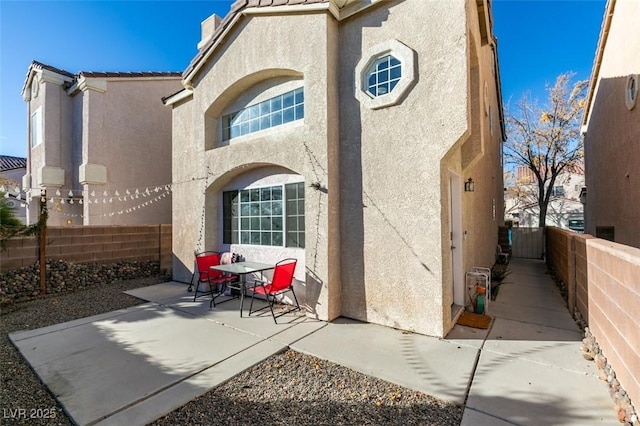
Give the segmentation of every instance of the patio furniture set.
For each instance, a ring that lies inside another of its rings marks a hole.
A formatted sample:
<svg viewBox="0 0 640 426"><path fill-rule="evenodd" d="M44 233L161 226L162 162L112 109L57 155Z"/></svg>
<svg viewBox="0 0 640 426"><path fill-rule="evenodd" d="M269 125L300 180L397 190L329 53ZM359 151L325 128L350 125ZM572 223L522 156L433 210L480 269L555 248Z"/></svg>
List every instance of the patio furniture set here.
<svg viewBox="0 0 640 426"><path fill-rule="evenodd" d="M201 296L211 296L210 307L216 307L216 301L219 297L232 296L217 303L221 303L240 297L240 316L243 317L243 306L247 292L251 292L251 301L249 309L249 316L254 313L269 308L276 324L277 318L289 313L301 309L293 288L293 280L297 259L289 258L280 261L274 265L247 261L237 261L235 256L231 257L227 253L223 254L213 251L207 251L195 254L196 270L192 277L190 288L191 290L195 276L198 276L195 286L194 302ZM279 296L288 292L292 293L295 305L283 312L275 313L274 308ZM268 306L253 310L254 299L257 294L268 301ZM255 278L251 286L247 283L247 275L260 273L260 278ZM264 279L263 272L273 269L273 274L270 280Z"/></svg>

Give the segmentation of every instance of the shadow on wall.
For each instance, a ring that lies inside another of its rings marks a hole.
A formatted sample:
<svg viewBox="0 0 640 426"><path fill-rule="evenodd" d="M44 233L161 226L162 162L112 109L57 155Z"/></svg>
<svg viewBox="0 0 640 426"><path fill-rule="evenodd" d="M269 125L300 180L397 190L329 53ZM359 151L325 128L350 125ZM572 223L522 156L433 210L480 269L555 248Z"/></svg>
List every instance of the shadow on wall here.
<svg viewBox="0 0 640 426"><path fill-rule="evenodd" d="M364 199L362 148L362 118L360 110L361 106L355 97L340 97L340 177L341 187L340 198L341 248L342 256L341 279L342 283L341 312L344 316L364 321L368 320L367 315L364 256L364 210L367 206ZM353 93L361 88L355 88L355 76L353 72L363 53L363 31L369 28L380 27L388 18L389 12L380 8L379 12L369 14L364 17L359 30L339 39L340 45L339 52L349 52L354 50L352 46L356 47L357 51L345 58L345 63L340 67L344 74L340 77L340 93Z"/></svg>
<svg viewBox="0 0 640 426"><path fill-rule="evenodd" d="M173 278L172 276L173 281L184 283L189 283L193 277L192 272L196 270L195 257L192 260L192 265L190 266L185 265L174 253L173 256Z"/></svg>
<svg viewBox="0 0 640 426"><path fill-rule="evenodd" d="M637 166L640 159L640 146L638 142L640 134L640 92L636 92L634 105L630 98L632 88L629 76L600 78L589 121L587 132L584 136L586 167L586 185L588 192L585 208L585 232L600 238L598 227L615 227L615 242L635 247L640 247L640 211L637 207L640 200L640 174ZM640 83L636 77L636 88Z"/></svg>
<svg viewBox="0 0 640 426"><path fill-rule="evenodd" d="M306 313L311 315L317 319L317 311L316 307L318 306L320 296L324 283L315 273L315 272L307 267L306 269L305 286L305 299L303 303L303 308Z"/></svg>

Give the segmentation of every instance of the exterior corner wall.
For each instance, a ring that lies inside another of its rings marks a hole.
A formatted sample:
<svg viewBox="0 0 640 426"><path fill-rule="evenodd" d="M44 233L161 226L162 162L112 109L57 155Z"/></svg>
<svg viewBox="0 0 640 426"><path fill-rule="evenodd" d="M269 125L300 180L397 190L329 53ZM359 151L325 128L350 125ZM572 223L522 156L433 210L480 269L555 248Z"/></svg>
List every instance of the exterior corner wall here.
<svg viewBox="0 0 640 426"><path fill-rule="evenodd" d="M107 170L107 180L105 184L85 185L85 190L89 192L114 194L117 189L121 193L128 189L144 191L148 187L153 190L171 183L171 110L162 104L161 97L178 90L181 86L179 78L134 80L115 78L108 81L106 93L100 93L90 90L84 94L88 103L84 106L83 164L96 164L105 166ZM171 222L171 196L161 196L155 191L150 196L126 201L116 199L117 203L85 205L85 223L104 225L121 223L134 224L166 224ZM114 211L127 213L111 215ZM144 203L153 200L153 205Z"/></svg>
<svg viewBox="0 0 640 426"><path fill-rule="evenodd" d="M392 39L398 40L415 52L418 80L398 105L371 110L349 95L342 96L340 101L341 177L341 240L343 259L350 266L342 268L342 315L360 320L436 336L443 336L443 284L442 201L441 160L467 129L467 92L465 2L430 2L427 8L421 1L388 2L388 7L376 7L341 24L340 44L341 60L340 93L349 94L356 91L354 70L363 53L370 48ZM432 29L425 37L424 22L430 22ZM393 259L393 268L388 267L387 259Z"/></svg>
<svg viewBox="0 0 640 426"><path fill-rule="evenodd" d="M124 199L114 196L115 191L135 190L167 185L171 180L171 111L163 106L161 98L181 87L180 78L138 78L109 77L106 92L90 89L68 93L65 87L52 82L43 83L38 96L29 101L29 114L39 108L42 112L42 143L28 150L28 170L31 188L40 189L43 166L62 174L60 185L48 186L47 193L50 226L79 225L145 224L170 223L171 197L153 195L144 200ZM106 183L81 185L81 168L93 166L106 168ZM37 196L28 203L28 223L36 223L40 202ZM84 189L84 204L77 202ZM70 190L76 198L70 203ZM105 191L110 195L103 198Z"/></svg>
<svg viewBox="0 0 640 426"><path fill-rule="evenodd" d="M329 241L336 238L337 231L330 215L338 208L332 194L334 181L329 178L328 156L336 155L336 137L328 127L337 117L337 109L332 105L337 95L328 84L334 72L328 40L336 38L337 26L329 13L258 15L240 18L226 39L195 78L193 98L174 108L174 154L173 167L174 209L174 279L188 280L193 270L193 249L235 251L249 260L274 263L284 257L297 257L296 289L311 315L327 320L337 316L336 306L339 302L339 282L330 281L335 267L328 260L332 249ZM275 183L274 179L292 179L305 182L305 249L235 244L224 244L221 233L222 191ZM218 128L223 115L248 105L275 81L299 81L304 88L304 119L223 142ZM300 38L292 28L303 28L321 36L310 39ZM288 48L269 50L255 40L270 40L271 44ZM307 186L314 182L320 183L323 190L315 191Z"/></svg>
<svg viewBox="0 0 640 426"><path fill-rule="evenodd" d="M585 136L585 154L587 198L585 209L585 232L596 235L596 227L615 227L615 242L640 248L640 210L638 206L640 202L640 174L637 166L640 162L640 101L636 101L636 106L630 110L625 106L625 95L628 76L632 74L640 75L640 55L630 53L640 51L640 37L637 31L637 20L640 15L640 3L636 1L616 1L593 97L590 107L590 113Z"/></svg>

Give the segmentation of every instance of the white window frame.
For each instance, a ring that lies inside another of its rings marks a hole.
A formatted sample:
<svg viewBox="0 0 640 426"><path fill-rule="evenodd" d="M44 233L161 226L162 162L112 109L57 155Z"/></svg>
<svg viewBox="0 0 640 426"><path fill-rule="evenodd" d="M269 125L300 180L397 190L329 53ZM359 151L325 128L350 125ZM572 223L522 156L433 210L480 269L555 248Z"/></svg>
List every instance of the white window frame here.
<svg viewBox="0 0 640 426"><path fill-rule="evenodd" d="M287 187L295 185L304 189L304 182L290 182L288 183L223 191L223 204L225 194L231 192L237 192L238 200L236 218L237 222L229 229L225 227L224 222L228 219L233 222L234 216L227 217L223 207L223 244L234 244L248 246L293 248L300 248L304 249L305 245L304 239L305 235L305 195L292 199L287 194ZM272 210L269 215L263 216L260 210L257 215L242 215L242 209L243 205L259 204L259 209L263 208L261 204L269 200L257 200L244 202L240 199L242 191L256 191L260 192L265 189L269 189L271 193L275 187L281 189L281 209L280 214L274 214ZM243 228L242 224L244 219L250 223L255 219L259 220L261 228L265 224L261 223L263 218L282 218L281 228L278 232L282 238L281 244L273 244L273 239L270 244L262 244L262 233L272 234L268 238L272 239L274 231L270 228L271 224L268 229L252 229L252 224L249 225L249 229ZM252 236L249 236L249 242L243 242L243 232L260 234L261 243L255 243L251 241ZM289 241L289 234L294 234L296 239L295 244ZM295 214L288 204L295 203L296 209ZM290 223L291 219L297 222L294 230ZM229 239L225 240L227 232L230 232ZM301 202L303 212L298 211ZM296 188L296 194L300 194ZM234 232L238 233L234 238Z"/></svg>
<svg viewBox="0 0 640 426"><path fill-rule="evenodd" d="M370 109L377 109L392 106L400 103L406 93L408 92L415 82L416 67L415 53L412 49L395 39L391 39L367 49L356 66L355 71L355 96L361 104ZM376 96L372 95L368 90L369 73L378 60L390 55L400 61L402 73L400 79L393 89L387 94Z"/></svg>
<svg viewBox="0 0 640 426"><path fill-rule="evenodd" d="M291 123L304 119L304 87L298 87L298 88L276 95L271 98L258 102L252 104L231 113L222 116L222 141L228 141L240 137L245 136ZM292 104L286 107L284 106L285 99L289 94L292 99ZM290 120L285 121L285 115L289 110L292 116ZM239 134L233 134L233 126L238 129ZM279 122L274 123L274 121L279 115ZM240 119L240 123L233 122ZM276 105L279 101L279 107Z"/></svg>
<svg viewBox="0 0 640 426"><path fill-rule="evenodd" d="M42 109L41 107L35 110L31 115L30 122L30 145L32 149L42 143Z"/></svg>

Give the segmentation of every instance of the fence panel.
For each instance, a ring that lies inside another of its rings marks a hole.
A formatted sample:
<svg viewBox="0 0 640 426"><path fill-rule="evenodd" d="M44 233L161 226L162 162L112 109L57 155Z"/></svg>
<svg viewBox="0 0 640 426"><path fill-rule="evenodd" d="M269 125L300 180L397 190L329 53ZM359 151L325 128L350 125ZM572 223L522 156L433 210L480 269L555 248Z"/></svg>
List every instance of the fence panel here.
<svg viewBox="0 0 640 426"><path fill-rule="evenodd" d="M512 228L512 257L516 258L535 259L542 259L544 255L544 228Z"/></svg>

